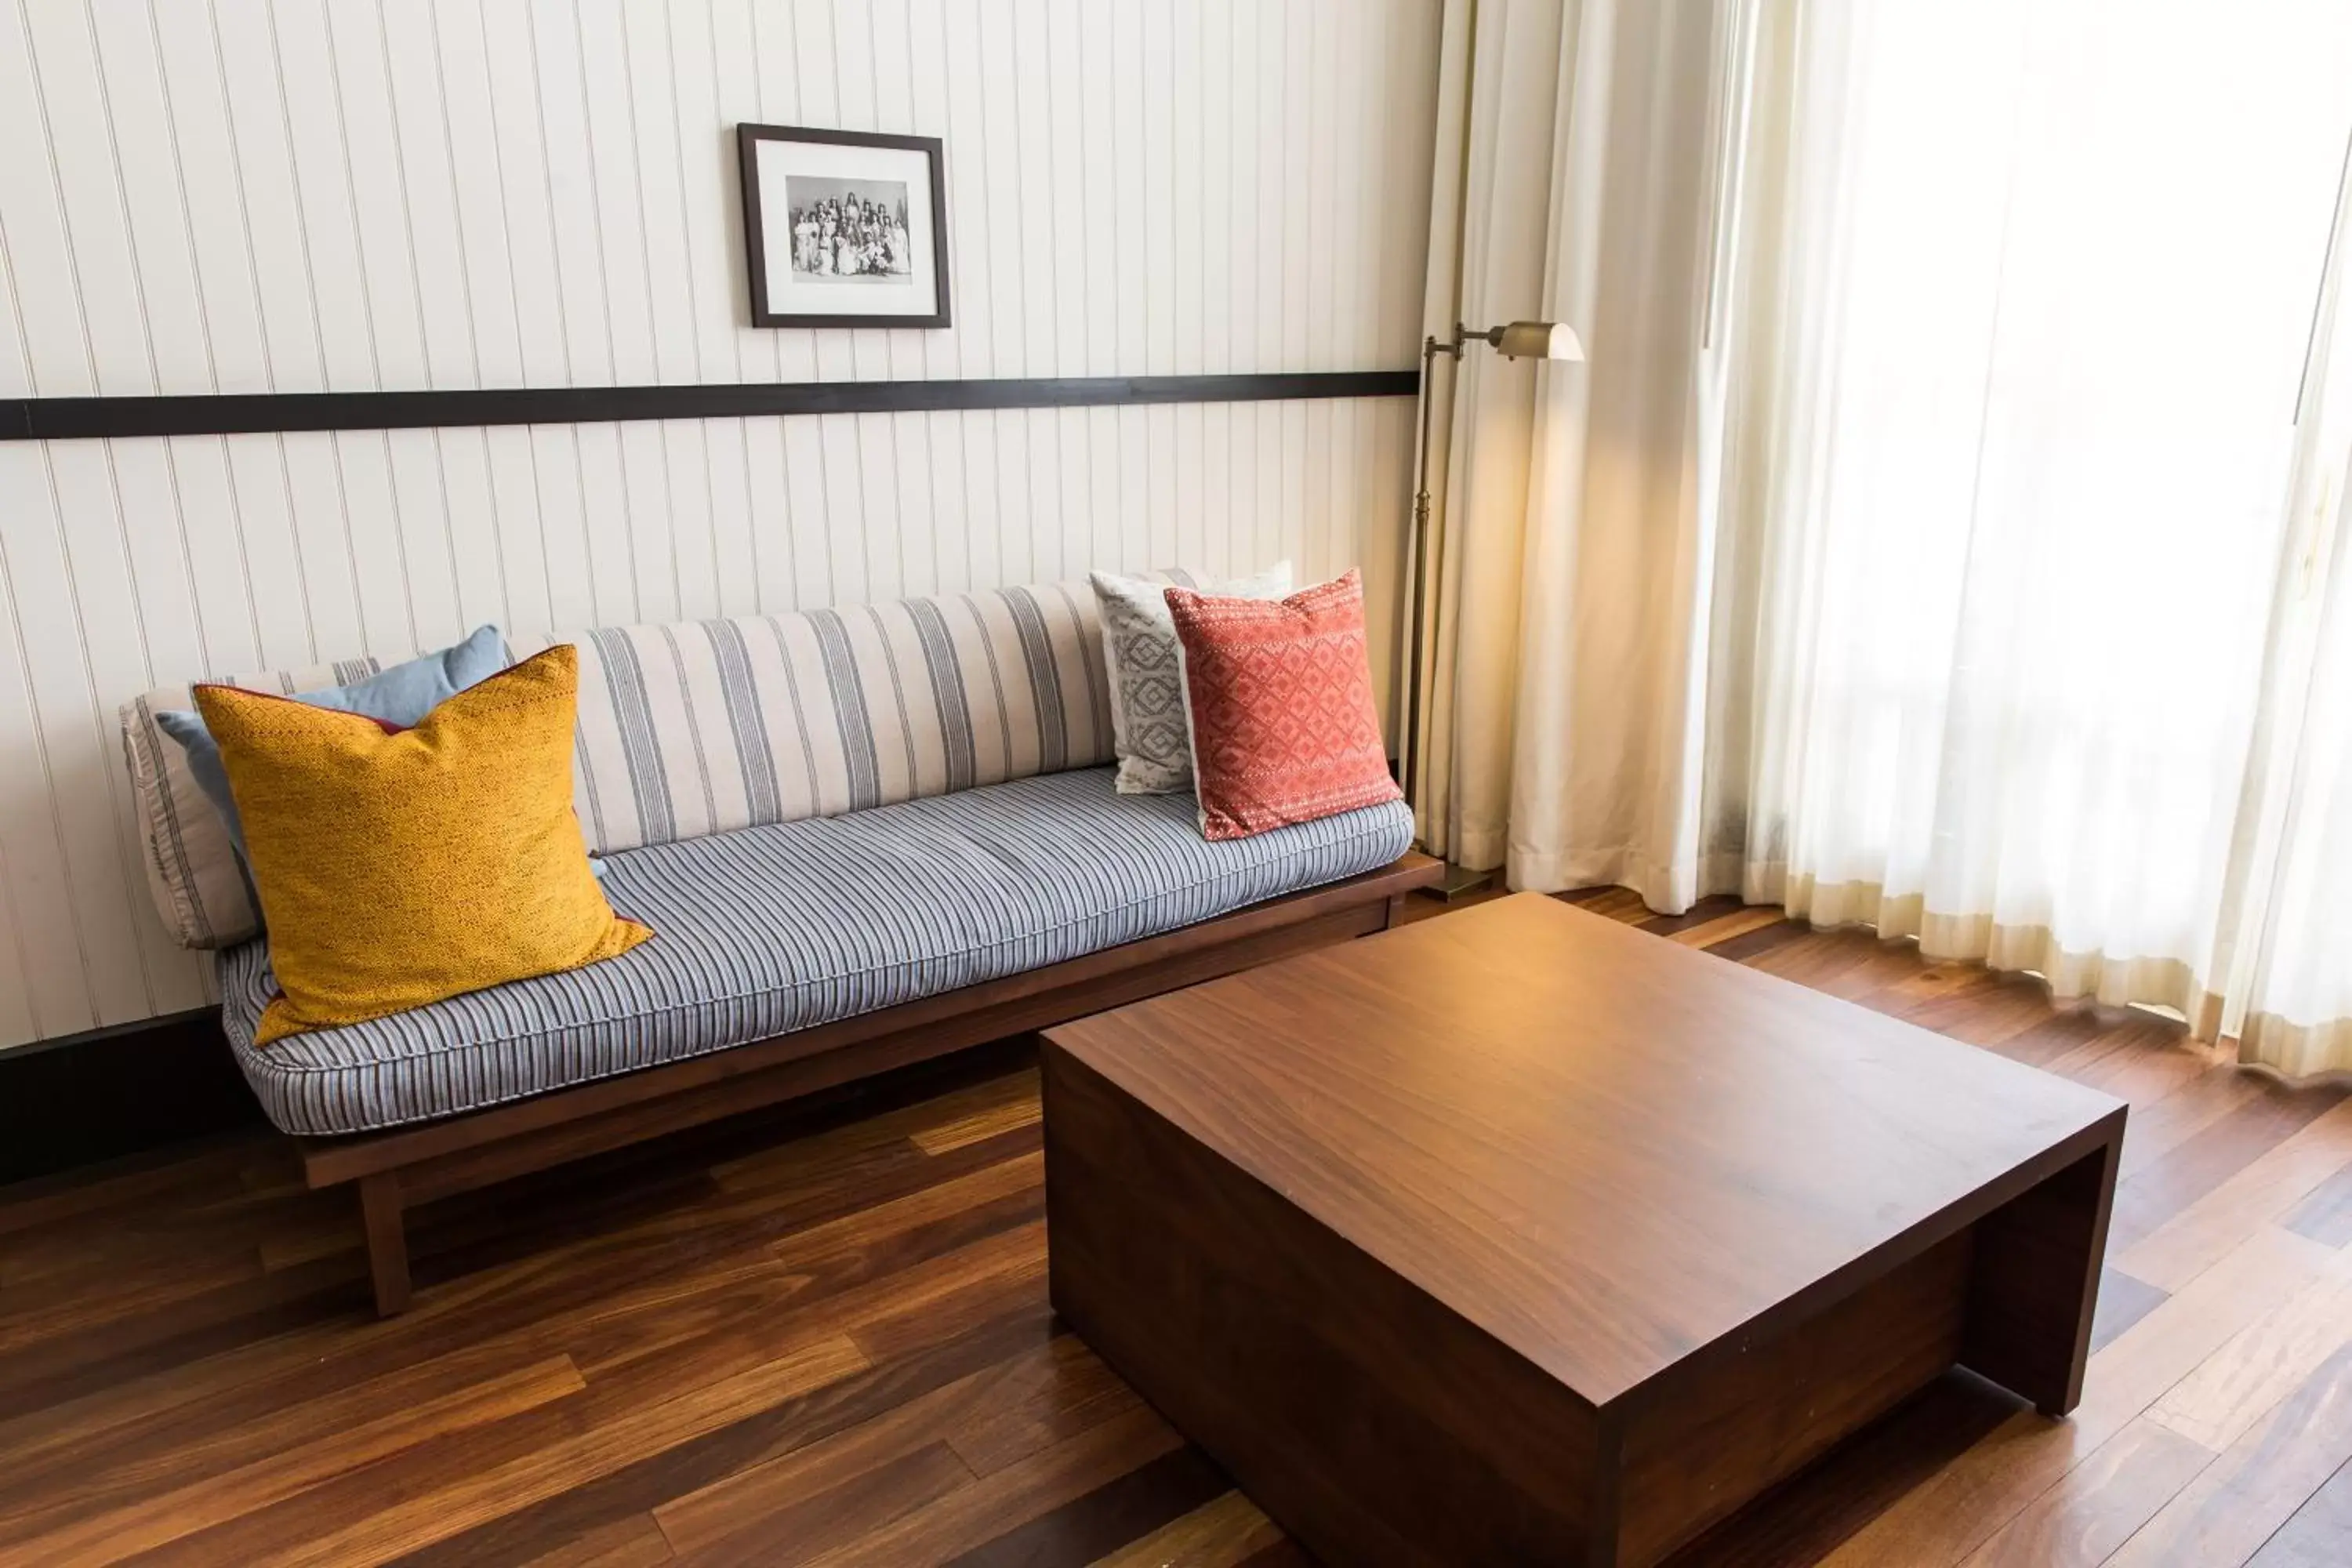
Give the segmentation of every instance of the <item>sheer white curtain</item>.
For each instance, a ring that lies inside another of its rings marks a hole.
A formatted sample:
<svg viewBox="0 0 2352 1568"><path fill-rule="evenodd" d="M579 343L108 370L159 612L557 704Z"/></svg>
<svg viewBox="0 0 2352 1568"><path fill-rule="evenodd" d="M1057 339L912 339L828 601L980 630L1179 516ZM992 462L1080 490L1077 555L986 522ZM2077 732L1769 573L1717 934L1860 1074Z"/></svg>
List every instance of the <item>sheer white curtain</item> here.
<svg viewBox="0 0 2352 1568"><path fill-rule="evenodd" d="M1797 110L1777 142L1745 148L1777 202L1741 227L1732 311L1794 315L1816 339L1801 353L1733 335L1726 354L1724 536L1742 571L1720 582L1706 846L1716 867L1736 858L1740 892L1828 924L1864 921L1934 952L2045 973L2060 992L2196 1008L2218 980L2231 865L2284 544L2298 393L2352 104L2352 7L2298 0L1975 0L1965 5L1814 0L1778 47Z"/></svg>
<svg viewBox="0 0 2352 1568"><path fill-rule="evenodd" d="M2223 986L2200 1026L2238 1037L2242 1057L2293 1077L2352 1073L2352 264L2344 254L2352 229L2352 182L2338 195L2334 260L2313 334L2311 361L2302 388L2299 441L2290 494L2287 547L2279 583L2260 729L2239 831L2240 870L2225 910L2231 928L2222 952ZM2352 152L2344 176L2352 181Z"/></svg>
<svg viewBox="0 0 2352 1568"><path fill-rule="evenodd" d="M2352 329L2314 305L2352 240L2330 241L2352 120L2352 5L2318 0L1680 0L1642 7L1589 0L1565 6L1555 94L1518 116L1493 72L1475 87L1470 236L1496 237L1476 201L1479 170L1535 160L1549 173L1542 296L1486 313L1552 315L1583 331L1592 360L1473 405L1512 371L1465 365L1447 526L1457 563L1439 613L1434 840L1530 888L1623 881L1665 910L1716 890L1919 939L1927 952L2043 973L2061 994L2170 1005L2288 1074L2352 1069L2352 563L2343 468L2352 435Z"/></svg>

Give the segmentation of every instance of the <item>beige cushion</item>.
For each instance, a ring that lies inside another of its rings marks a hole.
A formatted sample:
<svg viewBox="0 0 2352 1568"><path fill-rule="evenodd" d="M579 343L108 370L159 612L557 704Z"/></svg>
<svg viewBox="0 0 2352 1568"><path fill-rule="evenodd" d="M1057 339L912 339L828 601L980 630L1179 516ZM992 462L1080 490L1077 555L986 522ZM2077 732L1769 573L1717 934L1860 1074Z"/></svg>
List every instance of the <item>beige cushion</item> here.
<svg viewBox="0 0 2352 1568"><path fill-rule="evenodd" d="M134 789L151 894L169 933L183 947L211 949L230 946L257 935L260 925L244 869L237 860L226 822L193 778L184 748L165 736L154 721L156 712L195 708L190 685L155 689L121 705L120 721L128 768ZM249 689L288 694L348 684L378 672L383 666L370 658L299 669L231 677L225 682Z"/></svg>

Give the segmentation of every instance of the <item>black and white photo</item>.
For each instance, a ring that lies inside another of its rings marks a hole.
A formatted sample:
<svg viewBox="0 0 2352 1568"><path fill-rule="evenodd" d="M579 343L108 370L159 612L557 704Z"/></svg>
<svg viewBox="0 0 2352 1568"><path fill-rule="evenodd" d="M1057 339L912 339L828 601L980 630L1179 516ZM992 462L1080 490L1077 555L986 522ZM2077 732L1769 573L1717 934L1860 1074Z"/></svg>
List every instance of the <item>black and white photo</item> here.
<svg viewBox="0 0 2352 1568"><path fill-rule="evenodd" d="M739 127L752 320L759 326L946 326L949 321L941 144L937 139L746 124Z"/></svg>
<svg viewBox="0 0 2352 1568"><path fill-rule="evenodd" d="M908 287L913 274L907 184L898 181L845 180L814 176L787 176L787 203L793 240L791 270L796 279L829 279Z"/></svg>

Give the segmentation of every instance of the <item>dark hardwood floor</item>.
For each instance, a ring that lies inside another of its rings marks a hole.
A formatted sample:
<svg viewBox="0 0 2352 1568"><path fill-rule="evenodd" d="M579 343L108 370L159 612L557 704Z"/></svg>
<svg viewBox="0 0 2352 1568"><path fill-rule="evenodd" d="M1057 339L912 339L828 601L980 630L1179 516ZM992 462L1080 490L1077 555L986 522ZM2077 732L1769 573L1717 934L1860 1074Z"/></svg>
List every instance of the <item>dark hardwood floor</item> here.
<svg viewBox="0 0 2352 1568"><path fill-rule="evenodd" d="M436 1204L415 1218L417 1304L404 1318L374 1320L347 1194L305 1194L273 1142L244 1137L0 1191L0 1563L461 1563L1303 1564L1305 1556L1054 1321L1046 1304L1035 1077L1018 1041L931 1071ZM2121 1010L2053 1008L2040 986L1716 902L1678 920L1651 920L1628 893L1599 891L1586 907L2103 1088L2133 1102L2087 1394L2072 1421L2053 1425L1987 1384L1956 1372L1685 1551L1683 1564L2350 1564L2352 1547L2352 1108L2340 1089L2289 1090L2227 1065L2158 1018Z"/></svg>

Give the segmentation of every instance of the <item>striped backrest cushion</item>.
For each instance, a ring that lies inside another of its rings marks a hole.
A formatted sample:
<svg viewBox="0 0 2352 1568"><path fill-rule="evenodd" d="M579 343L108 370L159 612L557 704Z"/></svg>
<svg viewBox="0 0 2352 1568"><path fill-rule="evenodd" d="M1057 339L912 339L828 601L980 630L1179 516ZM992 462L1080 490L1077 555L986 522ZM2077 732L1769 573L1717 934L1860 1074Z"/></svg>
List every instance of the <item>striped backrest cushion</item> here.
<svg viewBox="0 0 2352 1568"><path fill-rule="evenodd" d="M1084 582L967 592L877 605L692 623L600 629L581 636L575 802L591 849L605 853L760 825L826 816L1108 761L1113 753L1107 677L1092 594ZM557 639L516 639L518 658Z"/></svg>
<svg viewBox="0 0 2352 1568"><path fill-rule="evenodd" d="M509 637L516 659L567 639L580 649L573 795L590 850L600 853L843 812L1109 761L1114 753L1107 674L1092 591L1082 582L960 593L879 605L704 622L599 629L571 637ZM154 712L194 706L189 686L154 690L122 706L120 716L155 905L173 940L189 948L229 947L258 933L258 915L226 826L188 771L184 752L154 724ZM307 669L235 677L227 683L288 694L356 681L383 667L364 658Z"/></svg>
<svg viewBox="0 0 2352 1568"><path fill-rule="evenodd" d="M217 948L233 945L256 935L260 926L252 894L223 818L196 784L182 746L167 738L154 721L156 712L194 708L190 685L152 690L122 705L119 712L122 742L138 811L151 894L168 931L182 947ZM352 683L379 672L383 666L374 658L357 658L303 669L231 677L224 684L288 695Z"/></svg>

